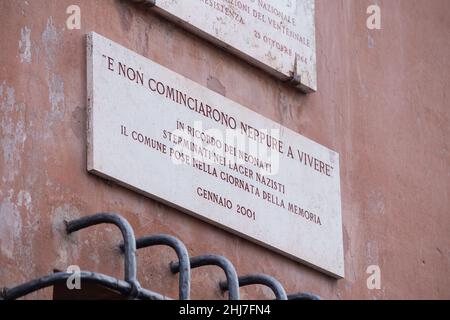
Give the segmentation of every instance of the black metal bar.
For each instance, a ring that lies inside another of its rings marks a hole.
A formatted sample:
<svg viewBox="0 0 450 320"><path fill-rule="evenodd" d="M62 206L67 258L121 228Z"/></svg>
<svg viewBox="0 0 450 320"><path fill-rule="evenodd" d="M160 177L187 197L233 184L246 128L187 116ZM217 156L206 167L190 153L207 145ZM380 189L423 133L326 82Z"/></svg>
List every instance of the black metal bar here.
<svg viewBox="0 0 450 320"><path fill-rule="evenodd" d="M2 298L6 300L14 300L41 289L52 286L59 283L66 282L69 278L74 276L74 273L66 272L58 272L53 274L29 281L29 282L22 284L13 288L4 288L2 292ZM91 272L81 271L79 275L81 281L85 281L89 283L95 283L116 291L124 295L128 295L132 288L131 284L125 281L114 278L103 274ZM149 300L167 300L169 298L149 290L140 288L135 298Z"/></svg>
<svg viewBox="0 0 450 320"><path fill-rule="evenodd" d="M179 261L180 268L179 273L179 300L189 300L190 296L190 262L188 252L184 244L178 239L172 236L164 234L159 234L155 235L143 237L136 240L136 245L137 249L143 248L156 245L165 245L171 247L176 253L178 257Z"/></svg>
<svg viewBox="0 0 450 320"><path fill-rule="evenodd" d="M311 293L303 292L304 293L299 293L291 294L287 296L288 300L321 300L321 298L320 297L316 295Z"/></svg>
<svg viewBox="0 0 450 320"><path fill-rule="evenodd" d="M298 74L298 71L297 67L298 63L297 59L297 55L296 54L294 61L294 65L293 70L291 73L291 75L287 82L291 85L295 87L301 84L301 75Z"/></svg>
<svg viewBox="0 0 450 320"><path fill-rule="evenodd" d="M95 225L103 223L108 223L116 225L121 231L124 241L124 246L125 264L124 268L125 274L125 281L129 283L131 287L129 294L130 298L135 298L139 291L140 285L137 280L136 261L136 243L134 233L132 228L128 221L118 214L104 213L98 213L98 214L87 216L74 220L66 222L66 229L69 234L82 229Z"/></svg>
<svg viewBox="0 0 450 320"><path fill-rule="evenodd" d="M214 265L222 268L225 273L227 280L229 295L229 300L239 300L239 286L238 277L235 269L232 263L226 258L222 256L210 254L209 255L205 255L193 257L190 258L191 269L196 268L202 266L210 265ZM180 264L177 262L172 262L170 267L173 273L178 273L180 269Z"/></svg>
<svg viewBox="0 0 450 320"><path fill-rule="evenodd" d="M259 284L264 285L272 289L275 295L277 300L287 300L287 296L285 291L283 287L279 281L272 277L268 275L262 274L254 274L250 275L242 276L238 278L239 284L240 287L250 285ZM219 283L222 289L226 291L228 286L226 280Z"/></svg>
<svg viewBox="0 0 450 320"><path fill-rule="evenodd" d="M178 239L172 236L162 234L140 238L136 242L133 230L128 221L119 215L107 213L101 213L66 222L66 229L69 234L87 227L103 223L110 223L116 225L121 231L124 241L121 247L125 256L125 280L120 280L103 274L84 271L79 272L80 280L101 285L114 290L132 299L136 298L154 300L171 299L158 293L140 287L136 274L136 249L156 245L166 245L172 247L177 254L179 261L170 263L170 268L173 273L180 273L179 284L179 299L189 299L190 291L190 270L201 266L212 265L219 266L225 272L226 280L219 283L221 289L229 291L229 300L239 300L239 287L254 284L266 285L272 289L277 299L302 300L320 300L320 296L310 293L299 293L287 295L282 285L273 277L263 274L248 275L238 278L235 268L229 260L222 256L212 254L189 258L187 250L183 243ZM59 272L33 280L13 288L0 288L0 299L17 299L30 293L68 280L75 274L67 272Z"/></svg>
<svg viewBox="0 0 450 320"><path fill-rule="evenodd" d="M143 4L149 7L152 7L156 5L156 0L131 0L132 2L139 3Z"/></svg>

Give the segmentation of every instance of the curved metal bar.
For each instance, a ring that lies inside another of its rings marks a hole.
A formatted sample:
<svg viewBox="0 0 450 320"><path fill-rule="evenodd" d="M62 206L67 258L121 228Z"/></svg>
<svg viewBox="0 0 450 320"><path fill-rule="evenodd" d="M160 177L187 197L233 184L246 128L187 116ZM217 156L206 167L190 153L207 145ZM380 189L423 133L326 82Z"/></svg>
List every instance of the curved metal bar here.
<svg viewBox="0 0 450 320"><path fill-rule="evenodd" d="M136 261L136 245L134 233L132 228L128 221L118 214L104 213L98 213L98 214L87 216L74 220L66 222L66 230L69 234L82 229L95 225L103 223L108 223L116 225L121 231L124 241L124 246L125 264L124 268L125 274L125 281L131 285L132 290L129 292L130 298L135 298L140 288L140 284L137 280Z"/></svg>
<svg viewBox="0 0 450 320"><path fill-rule="evenodd" d="M22 284L13 288L4 288L2 292L2 298L6 300L14 300L41 289L52 286L59 283L66 282L69 278L74 276L74 273L64 272L58 272L53 274L29 281L29 282ZM91 272L81 271L79 275L81 280L86 282L98 284L119 292L124 295L128 295L132 288L131 284L125 281L114 278L103 274ZM148 290L140 288L137 294L137 298L148 300L166 300L168 298L158 293Z"/></svg>
<svg viewBox="0 0 450 320"><path fill-rule="evenodd" d="M239 300L239 285L237 273L232 263L226 258L222 256L210 254L209 255L205 255L193 257L190 258L191 269L196 268L202 266L210 265L214 265L222 268L225 273L227 280L229 295L229 300ZM177 262L172 262L170 266L173 273L178 273L180 269L180 264Z"/></svg>
<svg viewBox="0 0 450 320"><path fill-rule="evenodd" d="M190 262L188 252L184 244L180 240L175 237L169 235L163 234L159 234L155 235L143 237L136 240L136 245L137 249L143 248L156 245L166 245L172 248L176 253L178 257L180 266L179 273L179 300L189 300L190 296Z"/></svg>
<svg viewBox="0 0 450 320"><path fill-rule="evenodd" d="M299 293L291 294L287 296L288 300L321 300L321 298L317 295L311 293L305 292L301 292L303 293Z"/></svg>
<svg viewBox="0 0 450 320"><path fill-rule="evenodd" d="M280 282L276 279L268 275L264 274L254 274L250 275L242 276L238 278L239 284L240 287L244 286L257 284L264 285L272 289L275 295L277 300L287 300L287 296L285 291L283 287ZM227 282L223 281L219 283L222 289L223 290L227 290Z"/></svg>
<svg viewBox="0 0 450 320"><path fill-rule="evenodd" d="M152 7L156 5L156 0L130 0L133 2L137 3L141 3L149 7Z"/></svg>

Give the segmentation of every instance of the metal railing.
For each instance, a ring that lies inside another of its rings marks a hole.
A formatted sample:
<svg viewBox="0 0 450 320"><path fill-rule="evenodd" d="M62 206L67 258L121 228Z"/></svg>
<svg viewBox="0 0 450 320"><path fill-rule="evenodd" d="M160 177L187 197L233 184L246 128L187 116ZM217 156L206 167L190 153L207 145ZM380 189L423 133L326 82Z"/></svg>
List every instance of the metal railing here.
<svg viewBox="0 0 450 320"><path fill-rule="evenodd" d="M250 285L264 285L273 290L276 300L320 300L316 294L307 293L286 294L285 290L279 281L269 275L261 274L253 274L239 277L234 266L226 257L210 254L193 257L189 257L188 251L182 241L170 235L160 234L143 237L136 240L133 229L126 219L119 215L107 213L99 213L94 215L66 222L66 230L68 234L99 224L113 224L118 227L122 234L123 242L120 247L124 255L124 279L122 280L100 273L85 271L79 273L80 280L89 283L100 285L113 290L129 299L156 300L171 300L171 298L150 290L141 287L137 277L136 250L151 246L162 245L171 247L177 253L178 261L172 261L169 266L172 274L179 273L179 300L190 300L191 282L191 270L199 267L212 265L220 267L225 273L226 279L218 284L223 292L228 291L228 299L233 300L240 300L239 287ZM58 272L30 281L12 288L4 288L0 290L0 299L11 300L20 298L35 291L66 282L74 274L69 272Z"/></svg>

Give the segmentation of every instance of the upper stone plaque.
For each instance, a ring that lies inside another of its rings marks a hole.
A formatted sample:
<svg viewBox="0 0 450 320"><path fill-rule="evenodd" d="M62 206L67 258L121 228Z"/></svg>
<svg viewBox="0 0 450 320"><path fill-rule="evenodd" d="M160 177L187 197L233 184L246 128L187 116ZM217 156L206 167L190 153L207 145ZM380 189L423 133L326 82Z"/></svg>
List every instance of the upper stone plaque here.
<svg viewBox="0 0 450 320"><path fill-rule="evenodd" d="M220 46L232 52L253 64L263 69L282 80L291 80L295 86L305 92L317 91L315 36L315 24L314 20L315 0L166 0L155 0L154 10L177 23Z"/></svg>

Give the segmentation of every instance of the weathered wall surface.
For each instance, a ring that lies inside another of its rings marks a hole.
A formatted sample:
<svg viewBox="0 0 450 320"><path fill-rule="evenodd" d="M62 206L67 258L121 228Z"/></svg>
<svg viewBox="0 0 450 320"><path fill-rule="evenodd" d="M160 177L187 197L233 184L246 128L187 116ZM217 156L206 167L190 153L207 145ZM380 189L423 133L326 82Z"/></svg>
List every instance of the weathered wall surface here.
<svg viewBox="0 0 450 320"><path fill-rule="evenodd" d="M177 236L185 242L192 255L215 253L228 257L236 266L239 274L261 272L276 276L289 292L312 291L327 299L376 298L450 298L450 107L448 90L450 86L450 2L446 0L375 0L382 10L382 30L369 31L366 27L366 7L374 2L367 0L316 0L318 93L304 95L229 54L157 16L125 1L45 0L0 1L0 286L12 286L72 264L118 277L123 275L123 260L116 246L122 238L114 226L95 227L69 237L65 235L63 220L103 211L119 212L129 220L138 236L163 232ZM340 153L343 225L346 278L338 281L180 212L86 173L86 126L85 33L95 31L201 84L214 89L231 99ZM177 277L170 274L167 264L176 257L169 248L150 248L138 253L139 279L143 286L168 295L177 296ZM216 284L224 275L212 266L192 272L192 298L224 298ZM82 30L66 30L66 9L72 3L81 7ZM381 267L381 290L368 290L366 269L370 264ZM241 289L242 298L272 298L272 292L262 287ZM44 290L27 298L51 298L51 290Z"/></svg>

